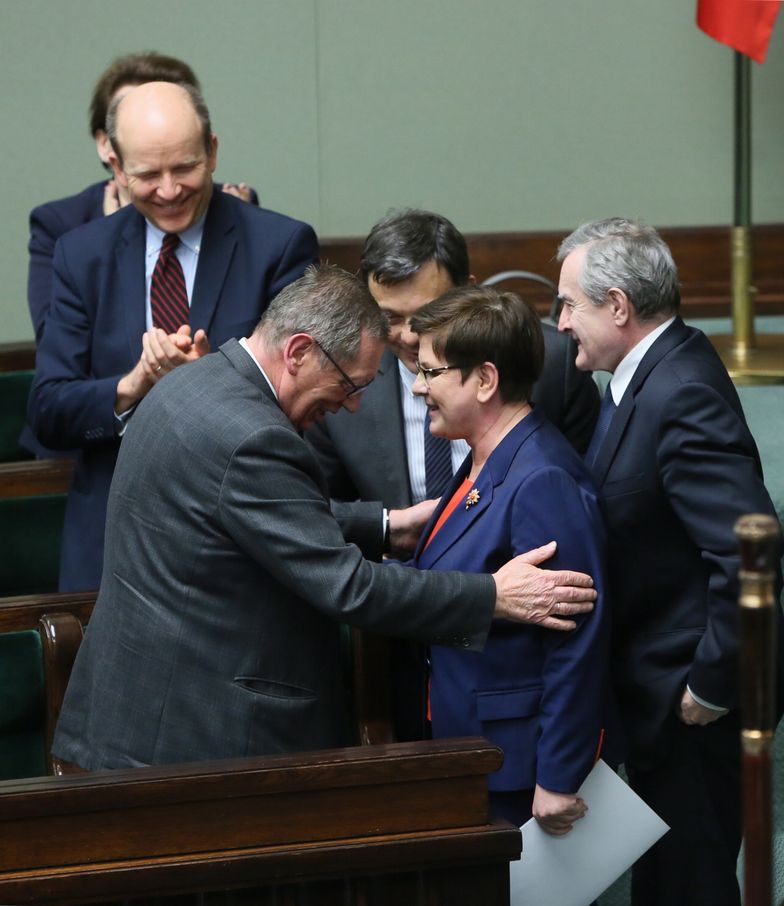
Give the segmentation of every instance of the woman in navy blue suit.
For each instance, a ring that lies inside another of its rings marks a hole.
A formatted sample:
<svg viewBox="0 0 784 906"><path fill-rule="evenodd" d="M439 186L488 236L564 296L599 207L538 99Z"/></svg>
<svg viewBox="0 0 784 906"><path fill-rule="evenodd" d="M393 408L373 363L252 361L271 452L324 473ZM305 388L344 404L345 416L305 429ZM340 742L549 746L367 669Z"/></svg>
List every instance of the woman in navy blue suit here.
<svg viewBox="0 0 784 906"><path fill-rule="evenodd" d="M512 556L555 540L558 548L548 567L580 570L593 576L598 593L595 609L571 633L495 621L482 653L435 645L431 651L430 709L434 737L483 735L505 750L504 767L490 778L490 813L521 824L533 814L547 833L566 834L587 809L576 793L594 763L602 741L608 683L608 623L604 593L604 534L596 493L581 460L563 437L527 400L544 360L542 332L538 317L518 296L484 287L468 286L449 291L420 310L411 320L411 328L420 335L418 375L413 392L427 399L432 434L452 439L465 438L472 450L440 502L419 543L413 564L420 568L490 572Z"/></svg>

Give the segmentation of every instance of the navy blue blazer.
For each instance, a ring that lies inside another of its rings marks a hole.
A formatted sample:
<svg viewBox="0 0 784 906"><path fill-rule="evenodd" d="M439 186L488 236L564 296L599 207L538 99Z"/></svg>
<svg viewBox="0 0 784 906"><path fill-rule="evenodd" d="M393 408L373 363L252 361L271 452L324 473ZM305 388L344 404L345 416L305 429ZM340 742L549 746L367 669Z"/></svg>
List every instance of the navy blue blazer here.
<svg viewBox="0 0 784 906"><path fill-rule="evenodd" d="M40 342L51 301L53 277L53 259L56 242L62 235L79 226L103 217L103 201L107 179L89 186L77 194L45 203L32 210L29 219L30 234L27 297L36 343ZM38 442L29 426L25 424L19 440L20 445L39 458L44 458L66 454L48 449ZM251 202L258 205L258 197L255 190L251 190ZM215 183L215 191L221 191L222 183Z"/></svg>
<svg viewBox="0 0 784 906"><path fill-rule="evenodd" d="M99 587L107 496L120 442L116 432L114 406L117 382L137 363L142 351L141 337L145 331L145 220L131 205L113 215L89 223L61 237L55 249L52 305L38 350L28 415L37 438L48 448L78 450L75 473L67 504L61 561L60 590L76 590ZM283 215L255 207L215 190L208 209L191 304L191 326L206 329L213 349L230 338L250 334L271 298L318 259L318 244L312 227Z"/></svg>
<svg viewBox="0 0 784 906"><path fill-rule="evenodd" d="M749 431L736 390L712 345L702 332L676 319L644 355L621 401L590 471L599 491L608 532L609 582L613 613L613 670L622 717L634 759L652 763L667 752L677 704L686 684L703 700L732 709L738 705L738 543L733 531L736 520L746 512L776 513L764 485L757 447Z"/></svg>
<svg viewBox="0 0 784 906"><path fill-rule="evenodd" d="M503 439L488 459L473 486L479 497L475 504L459 504L428 545L424 544L443 508L470 470L471 456L467 458L422 535L413 563L417 568L492 573L512 557L556 539L558 553L544 566L578 570L592 575L599 595L593 612L578 619L578 628L569 633L495 620L482 653L431 646L431 704L433 737L483 735L504 750L504 766L488 779L491 791L530 790L537 783L549 790L573 794L593 766L606 716L609 662L609 623L604 586L604 531L596 492L580 458L557 430L535 409Z"/></svg>

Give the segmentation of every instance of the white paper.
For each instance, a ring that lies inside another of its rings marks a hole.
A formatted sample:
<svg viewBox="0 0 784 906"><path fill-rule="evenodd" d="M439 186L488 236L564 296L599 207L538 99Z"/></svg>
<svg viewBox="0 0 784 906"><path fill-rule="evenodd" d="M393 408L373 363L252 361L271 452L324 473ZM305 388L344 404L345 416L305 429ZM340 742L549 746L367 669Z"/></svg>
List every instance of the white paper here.
<svg viewBox="0 0 784 906"><path fill-rule="evenodd" d="M665 833L670 829L603 760L599 760L578 792L588 806L588 814L574 824L572 831L562 837L551 836L542 831L534 818L522 826L523 850L520 862L510 862L511 905L517 906L588 906Z"/></svg>

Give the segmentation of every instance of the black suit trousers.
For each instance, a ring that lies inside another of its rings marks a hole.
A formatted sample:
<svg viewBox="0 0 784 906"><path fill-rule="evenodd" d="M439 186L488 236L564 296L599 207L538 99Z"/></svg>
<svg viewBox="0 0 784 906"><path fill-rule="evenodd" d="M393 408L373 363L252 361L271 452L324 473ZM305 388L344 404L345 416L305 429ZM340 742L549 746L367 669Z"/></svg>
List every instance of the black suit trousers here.
<svg viewBox="0 0 784 906"><path fill-rule="evenodd" d="M631 786L671 828L635 865L632 872L632 906L741 906L736 867L741 841L741 757L739 719L731 713L704 727L686 726L678 721L666 758L652 768L636 769L633 761L626 766Z"/></svg>

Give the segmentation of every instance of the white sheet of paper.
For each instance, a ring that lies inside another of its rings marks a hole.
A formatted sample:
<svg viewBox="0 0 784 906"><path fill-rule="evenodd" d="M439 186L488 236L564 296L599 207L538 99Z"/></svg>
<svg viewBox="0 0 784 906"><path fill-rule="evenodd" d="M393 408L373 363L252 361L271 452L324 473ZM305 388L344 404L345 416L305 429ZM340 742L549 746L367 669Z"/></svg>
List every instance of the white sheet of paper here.
<svg viewBox="0 0 784 906"><path fill-rule="evenodd" d="M584 818L575 823L571 832L563 837L555 837L542 832L534 818L522 826L523 852L520 862L510 862L511 906L587 906L612 884L633 862L670 829L605 762L599 760L579 790L589 809Z"/></svg>

